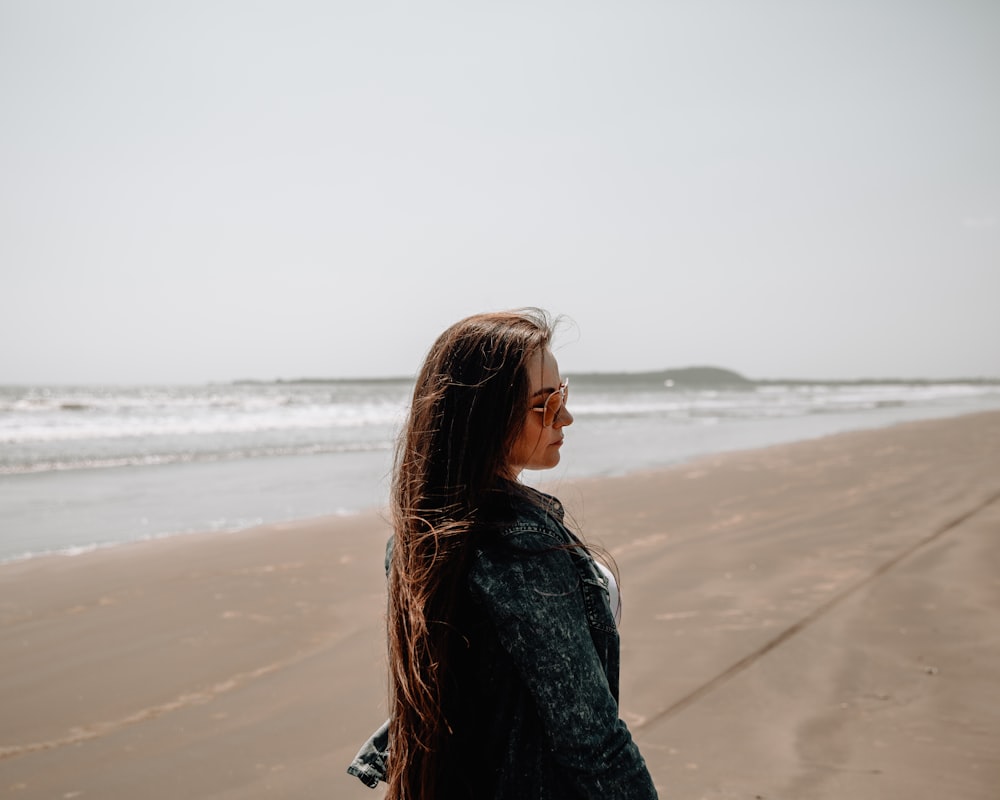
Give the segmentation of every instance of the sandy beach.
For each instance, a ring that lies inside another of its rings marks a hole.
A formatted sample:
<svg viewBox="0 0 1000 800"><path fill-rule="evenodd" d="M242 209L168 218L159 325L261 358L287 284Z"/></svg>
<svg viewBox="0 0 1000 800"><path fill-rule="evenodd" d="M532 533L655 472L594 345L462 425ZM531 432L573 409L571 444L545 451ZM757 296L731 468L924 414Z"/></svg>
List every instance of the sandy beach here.
<svg viewBox="0 0 1000 800"><path fill-rule="evenodd" d="M620 571L624 597L622 707L663 797L817 800L882 798L996 800L1000 768L1000 411L900 425L700 459L672 469L552 485L587 540L610 551ZM257 528L233 534L190 535L112 548L74 557L44 557L0 565L0 796L16 798L378 798L343 770L361 742L385 716L382 553L389 526L374 512Z"/></svg>

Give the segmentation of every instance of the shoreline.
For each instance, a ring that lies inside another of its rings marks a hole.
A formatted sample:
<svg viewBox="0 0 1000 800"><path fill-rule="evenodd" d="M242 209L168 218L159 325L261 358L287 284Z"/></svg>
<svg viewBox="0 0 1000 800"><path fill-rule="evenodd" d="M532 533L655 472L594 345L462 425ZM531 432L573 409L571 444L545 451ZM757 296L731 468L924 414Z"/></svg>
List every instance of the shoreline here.
<svg viewBox="0 0 1000 800"><path fill-rule="evenodd" d="M587 540L612 554L622 579L622 717L628 722L663 796L682 798L794 797L798 800L958 797L987 800L1000 780L1000 680L1000 644L993 632L1000 607L1000 412L987 412L846 433L705 457L684 464L611 478L559 479L543 486L558 495ZM259 798L285 796L379 797L343 772L359 744L385 717L383 548L390 529L376 510L350 517L329 517L256 527L236 533L191 534L105 549L72 558L41 557L0 565L0 706L0 786L13 797Z"/></svg>
<svg viewBox="0 0 1000 800"><path fill-rule="evenodd" d="M216 509L203 515L214 519L212 524L192 525L179 524L172 530L162 530L121 539L102 538L41 549L0 554L0 569L9 564L56 557L76 558L95 552L178 537L238 534L255 528L327 518L352 517L384 511L385 503L374 499L385 492L389 462L380 454L369 453L361 464L328 466L325 461L332 455L274 456L262 463L273 469L280 462L297 477L295 482L283 481L285 489L293 482L300 495L293 502L304 511L286 516L271 516L260 507L231 518L219 517ZM590 440L572 441L573 449L552 473L525 473L525 483L537 487L621 478L679 468L707 459L822 439L847 433L888 429L916 422L951 419L1000 411L991 408L974 410L941 410L930 416L927 410L910 410L917 417L892 418L863 417L823 420L830 430L815 429L815 420L795 418L781 422L789 429L778 434L747 431L734 437L726 436L726 445L707 448L680 439L664 443L664 447L676 447L677 456L665 462L629 464L615 458L605 470L597 467L602 454L614 450L615 441L599 430L589 431ZM156 501L164 504L166 496L183 496L209 480L211 473L195 475L186 468L227 470L225 481L228 485L245 481L252 489L248 502L258 502L261 495L274 490L264 487L252 461L235 460L188 464L184 463L108 469L125 471L121 476L149 487L146 470L181 470L171 479L163 479ZM83 480L85 493L99 492L104 470L8 475L8 487L17 480ZM315 499L329 493L330 486L339 486L342 494L372 498L367 504L327 511L318 508ZM29 525L50 487L36 487L31 510L7 520L13 530L19 525ZM138 523L116 518L114 527L134 531L147 523L143 515ZM60 522L65 527L78 526L80 517L68 517ZM106 506L116 507L123 497L108 496ZM184 474L190 486L176 483L178 474ZM628 439L619 445L627 450L637 444ZM63 497L58 504L79 505ZM88 520L91 528L101 525L99 521ZM134 508L125 515L139 513Z"/></svg>

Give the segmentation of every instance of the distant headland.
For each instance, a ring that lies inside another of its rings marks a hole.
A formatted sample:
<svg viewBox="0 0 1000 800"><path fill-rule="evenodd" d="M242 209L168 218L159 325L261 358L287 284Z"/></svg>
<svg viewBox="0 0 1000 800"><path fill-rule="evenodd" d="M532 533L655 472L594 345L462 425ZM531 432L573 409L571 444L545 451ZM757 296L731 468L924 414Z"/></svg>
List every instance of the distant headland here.
<svg viewBox="0 0 1000 800"><path fill-rule="evenodd" d="M806 386L923 385L971 384L976 385L1000 385L1000 377L973 377L941 379L915 378L804 379L775 378L751 379L733 370L709 365L701 365L652 371L626 372L570 372L569 377L581 383L603 383L618 379L629 383L680 389L750 390L758 386ZM309 378L262 380L249 379L233 381L234 385L273 384L332 384L396 382L413 380L413 376L390 376L392 377Z"/></svg>
<svg viewBox="0 0 1000 800"><path fill-rule="evenodd" d="M729 390L750 389L760 386L806 386L922 385L972 384L977 385L999 385L999 377L953 378L946 379L904 378L813 379L795 379L781 378L751 379L733 370L712 366L693 366L656 371L609 373L600 372L586 373L571 373L571 377L582 382L596 381L605 382L616 377L632 384L642 383L680 389L712 389Z"/></svg>

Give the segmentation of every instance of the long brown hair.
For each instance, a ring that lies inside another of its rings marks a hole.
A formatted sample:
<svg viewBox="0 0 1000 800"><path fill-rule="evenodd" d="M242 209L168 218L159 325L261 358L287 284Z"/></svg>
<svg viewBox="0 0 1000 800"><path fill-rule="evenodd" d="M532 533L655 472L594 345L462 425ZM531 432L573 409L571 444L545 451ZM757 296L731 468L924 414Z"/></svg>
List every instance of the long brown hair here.
<svg viewBox="0 0 1000 800"><path fill-rule="evenodd" d="M452 731L447 717L450 658L455 636L453 623L478 511L512 486L505 478L509 451L524 427L531 385L526 366L529 359L549 346L553 327L547 315L536 308L516 311L481 314L464 319L446 330L432 347L416 380L410 414L398 442L391 499L394 539L389 578L388 633L390 676L390 745L387 800L421 800L434 797L442 774L441 754Z"/></svg>

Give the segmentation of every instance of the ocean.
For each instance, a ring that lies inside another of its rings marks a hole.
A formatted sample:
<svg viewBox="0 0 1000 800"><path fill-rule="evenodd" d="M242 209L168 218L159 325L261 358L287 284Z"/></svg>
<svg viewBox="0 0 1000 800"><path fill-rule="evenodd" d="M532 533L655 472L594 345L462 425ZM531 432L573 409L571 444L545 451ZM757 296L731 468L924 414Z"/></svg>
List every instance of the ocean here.
<svg viewBox="0 0 1000 800"><path fill-rule="evenodd" d="M394 439L404 420L412 382L404 378L169 386L0 387L0 562L53 553L72 554L131 541L193 532L233 531L260 524L383 507L387 497ZM528 482L620 474L682 462L701 455L756 447L920 419L1000 409L1000 382L967 381L801 382L730 382L696 372L692 374L659 373L570 375L570 406L576 421L568 430L561 466L549 473L525 474Z"/></svg>

